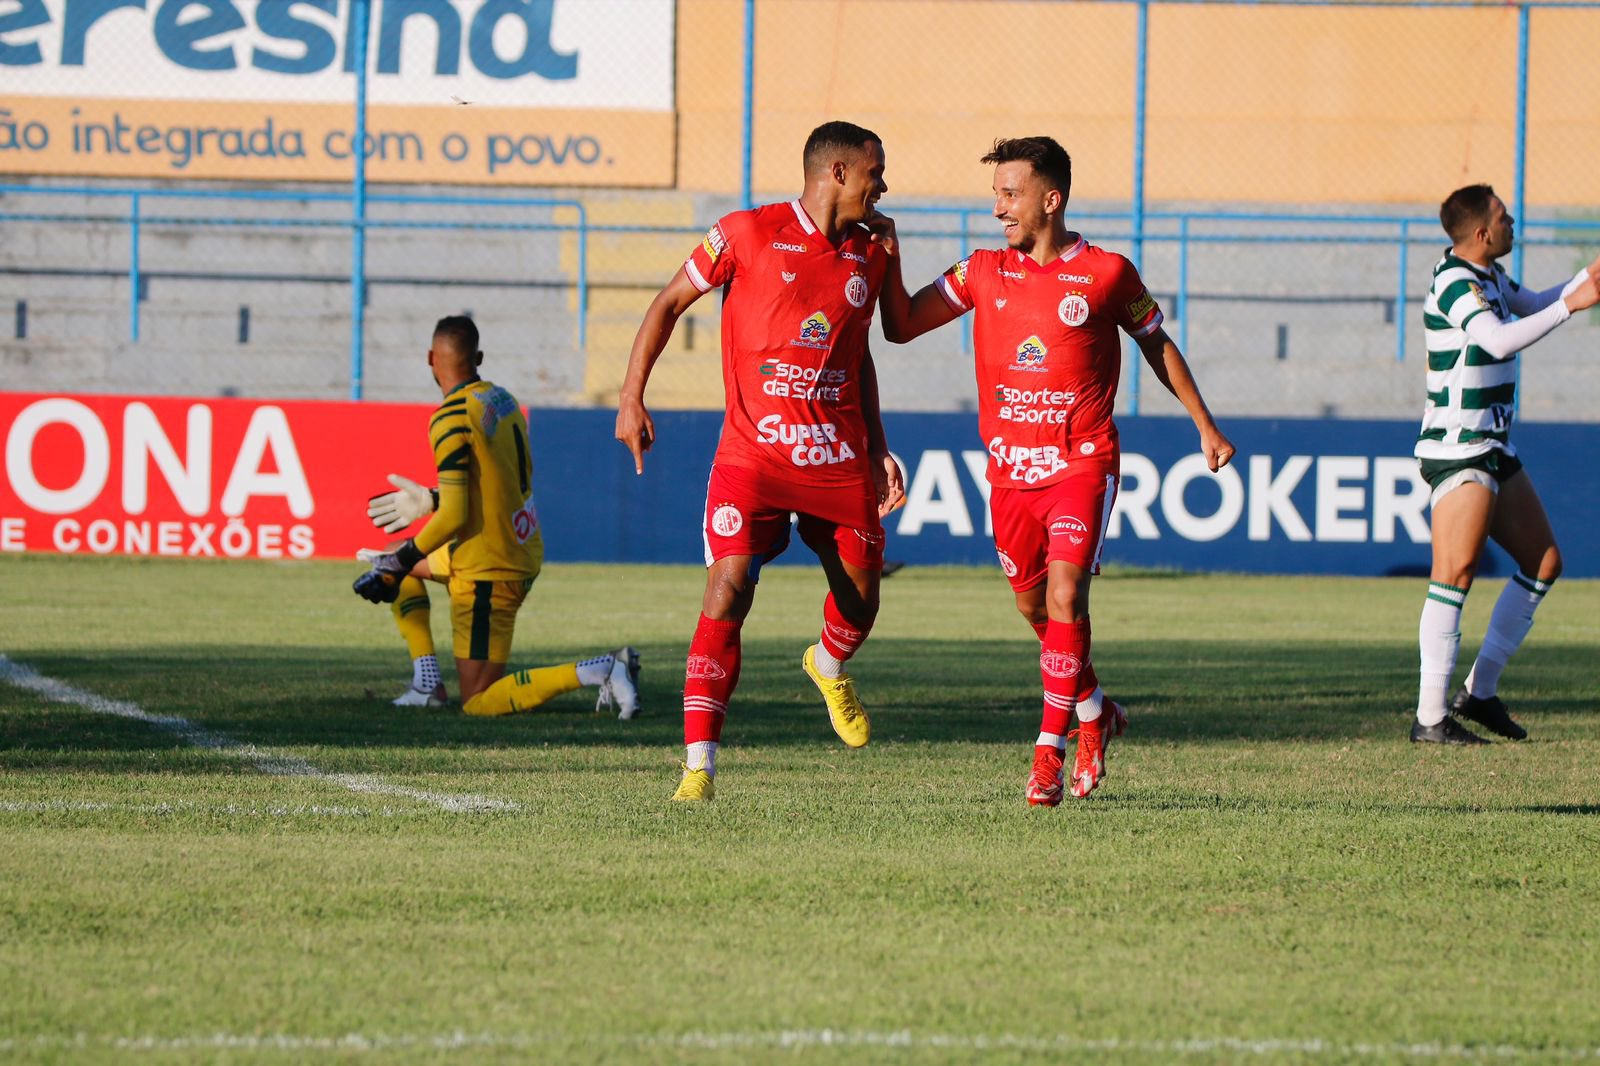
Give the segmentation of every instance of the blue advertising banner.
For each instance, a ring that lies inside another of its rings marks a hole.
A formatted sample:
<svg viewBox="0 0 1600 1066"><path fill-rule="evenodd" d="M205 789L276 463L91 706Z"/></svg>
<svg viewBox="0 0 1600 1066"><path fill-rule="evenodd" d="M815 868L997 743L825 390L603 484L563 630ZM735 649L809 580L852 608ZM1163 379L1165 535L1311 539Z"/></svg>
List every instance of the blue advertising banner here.
<svg viewBox="0 0 1600 1066"><path fill-rule="evenodd" d="M1231 466L1214 476L1206 468L1187 418L1119 418L1123 450L1122 482L1103 559L1109 563L1215 571L1365 575L1426 574L1429 562L1428 494L1411 454L1415 423L1335 420L1225 419L1223 427L1239 450ZM641 477L635 476L630 455L612 438L614 415L608 411L531 410L540 512L550 559L558 561L703 562L701 529L706 479L722 418L719 412L656 413L657 439ZM985 462L974 415L888 413L885 431L908 476L908 505L889 518L887 558L915 564L995 564L986 503ZM1543 497L1571 576L1600 577L1600 425L1529 424L1516 427L1517 447ZM1480 573L1505 575L1513 566L1492 549ZM812 562L809 552L796 541L783 561Z"/></svg>

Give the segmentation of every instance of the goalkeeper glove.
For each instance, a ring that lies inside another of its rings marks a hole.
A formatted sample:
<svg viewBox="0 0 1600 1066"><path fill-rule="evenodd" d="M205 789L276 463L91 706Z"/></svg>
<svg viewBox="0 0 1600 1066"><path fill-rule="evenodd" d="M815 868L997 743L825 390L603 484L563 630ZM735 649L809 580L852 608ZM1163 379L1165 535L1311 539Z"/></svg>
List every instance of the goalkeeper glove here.
<svg viewBox="0 0 1600 1066"><path fill-rule="evenodd" d="M367 513L376 527L387 532L397 532L436 510L438 505L438 494L436 489L429 489L402 476L391 473L387 479L396 489L370 498Z"/></svg>
<svg viewBox="0 0 1600 1066"><path fill-rule="evenodd" d="M370 549L361 549L357 554L358 559L371 565L371 569L356 580L353 585L353 591L373 603L392 603L398 598L400 582L425 555L416 546L413 540L407 539L393 552L381 552Z"/></svg>

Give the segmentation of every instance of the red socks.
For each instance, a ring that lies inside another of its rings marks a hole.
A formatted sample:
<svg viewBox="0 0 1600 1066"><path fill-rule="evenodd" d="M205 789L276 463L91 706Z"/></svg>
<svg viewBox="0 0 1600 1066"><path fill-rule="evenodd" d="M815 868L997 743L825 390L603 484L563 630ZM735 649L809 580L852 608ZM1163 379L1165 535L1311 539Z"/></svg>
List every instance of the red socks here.
<svg viewBox="0 0 1600 1066"><path fill-rule="evenodd" d="M692 640L687 661L684 697L684 735L686 745L705 741L718 742L729 699L737 684L741 662L741 620L711 620L702 614Z"/></svg>
<svg viewBox="0 0 1600 1066"><path fill-rule="evenodd" d="M1076 623L1060 622L1052 619L1046 626L1041 648L1040 665L1044 696L1041 733L1065 736L1079 694L1093 691L1082 687L1089 657L1090 639L1090 622L1086 619Z"/></svg>

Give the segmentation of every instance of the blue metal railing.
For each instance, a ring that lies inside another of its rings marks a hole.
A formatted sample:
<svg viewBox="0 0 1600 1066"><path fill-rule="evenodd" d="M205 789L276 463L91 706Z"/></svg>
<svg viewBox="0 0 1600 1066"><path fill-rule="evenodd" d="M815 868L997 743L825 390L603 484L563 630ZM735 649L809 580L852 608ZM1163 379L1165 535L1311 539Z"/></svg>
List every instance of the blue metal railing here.
<svg viewBox="0 0 1600 1066"><path fill-rule="evenodd" d="M1407 350L1407 306L1421 299L1409 283L1410 247L1420 243L1439 250L1446 243L1435 219L1416 216L1276 212L1087 210L1070 216L1099 244L1146 242L1176 246L1176 276L1170 306L1180 348L1188 351L1192 301L1189 254L1194 246L1235 245L1362 245L1394 248L1396 266L1392 299L1396 360L1404 361ZM127 187L0 185L0 194L127 199L126 214L0 211L0 222L86 222L129 226L130 340L140 339L140 308L147 280L141 257L143 232L152 226L354 229L353 217L239 217L150 213L148 201L237 201L257 203L351 203L352 195L344 192L197 190ZM405 231L472 229L575 234L578 260L572 283L577 300L577 346L587 345L590 286L588 240L594 234L699 236L704 226L590 224L583 204L578 200L474 195L370 194L370 204L446 208L479 207L573 210L574 221L492 221L442 217L361 219L360 228ZM901 230L903 238L955 240L962 256L975 246L996 244L980 234L992 232L992 211L985 206L891 205L893 215L927 220L918 227ZM1519 220L1518 246L1577 246L1600 238L1600 222L1577 219ZM363 336L352 330L352 396L359 399ZM973 353L971 317L963 319L962 353ZM1129 404L1138 404L1139 378L1129 371ZM363 317L361 292L353 292L352 316ZM353 262L351 285L358 286L355 272L365 265ZM1112 223L1108 232L1091 225ZM1551 235L1531 237L1530 229Z"/></svg>
<svg viewBox="0 0 1600 1066"><path fill-rule="evenodd" d="M193 190L146 187L0 185L0 195L72 196L99 199L127 199L128 211L120 215L26 212L0 212L0 222L93 222L128 225L130 234L130 340L140 340L140 306L144 284L141 251L143 230L152 225L185 225L199 227L338 228L351 230L353 241L369 229L456 229L489 228L512 231L572 233L577 237L577 268L574 283L579 311L577 318L577 345L581 349L587 345L587 310L589 303L588 238L592 230L585 205L579 200L536 197L457 195L367 194L358 210L354 192L255 190ZM346 218L220 217L150 214L144 209L150 200L352 204L352 214ZM427 206L570 209L576 214L574 222L477 222L454 219L386 219L369 217L365 204ZM364 343L363 328L366 274L364 254L352 253L352 399L360 399Z"/></svg>

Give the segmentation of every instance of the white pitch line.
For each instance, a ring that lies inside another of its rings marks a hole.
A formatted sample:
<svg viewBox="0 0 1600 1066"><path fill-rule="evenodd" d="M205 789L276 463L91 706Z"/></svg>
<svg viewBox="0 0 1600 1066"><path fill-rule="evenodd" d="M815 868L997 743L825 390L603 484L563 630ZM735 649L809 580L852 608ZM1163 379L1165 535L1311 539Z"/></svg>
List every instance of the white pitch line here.
<svg viewBox="0 0 1600 1066"><path fill-rule="evenodd" d="M521 810L519 803L476 795L441 793L394 784L374 776L324 771L295 756L250 745L204 729L181 717L151 714L131 702L113 700L42 675L25 664L16 663L0 653L0 679L51 701L78 706L92 713L141 721L176 735L185 742L239 760L264 773L330 782L355 793L398 796L418 800L451 812L466 813Z"/></svg>
<svg viewBox="0 0 1600 1066"><path fill-rule="evenodd" d="M1320 1039L1267 1039L1217 1038L1161 1040L1131 1040L1000 1034L972 1035L910 1031L862 1031L823 1029L679 1034L463 1033L371 1035L353 1032L334 1036L214 1033L172 1037L85 1035L0 1039L0 1052L98 1047L127 1052L165 1052L195 1050L382 1052L403 1049L455 1050L468 1049L530 1050L565 1043L602 1044L640 1049L717 1050L791 1050L864 1047L971 1052L1097 1052L1140 1056L1225 1055L1271 1058L1280 1056L1393 1059L1399 1057L1456 1061L1496 1061L1526 1059L1588 1061L1600 1059L1600 1048L1445 1044L1434 1042L1347 1043Z"/></svg>
<svg viewBox="0 0 1600 1066"><path fill-rule="evenodd" d="M368 808L316 804L259 806L232 804L205 804L186 801L150 804L70 800L17 801L0 801L0 813L41 813L124 812L144 814L171 815L195 813L234 816L280 818L302 816L331 817L393 817L408 814L407 810L388 807Z"/></svg>

